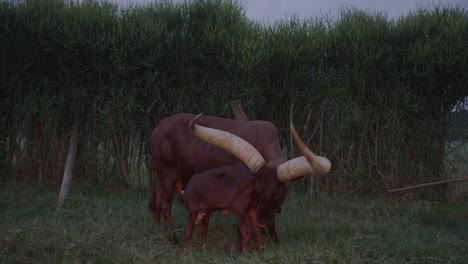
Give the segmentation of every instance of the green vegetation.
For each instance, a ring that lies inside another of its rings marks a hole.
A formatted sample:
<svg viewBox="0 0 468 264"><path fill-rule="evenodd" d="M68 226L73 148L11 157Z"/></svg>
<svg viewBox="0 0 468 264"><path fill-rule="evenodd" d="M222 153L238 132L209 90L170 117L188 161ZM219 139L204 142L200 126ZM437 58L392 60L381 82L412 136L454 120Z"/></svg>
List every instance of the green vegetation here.
<svg viewBox="0 0 468 264"><path fill-rule="evenodd" d="M303 181L302 188L320 192L351 191L357 194L379 194L386 189L445 178L443 162L445 155L445 145L453 108L467 96L468 70L468 10L441 7L431 11L418 10L393 21L380 14L370 14L357 10L344 11L334 22L324 19L305 21L293 19L267 26L248 20L238 2L213 0L180 3L160 2L141 7L119 8L113 4L91 1L31 0L26 1L0 1L0 87L2 91L1 145L1 180L33 180L56 183L60 182L72 124L77 123L80 128L80 146L75 181L108 186L143 188L148 185L149 150L147 142L151 131L159 119L177 112L200 112L225 117L232 117L228 102L233 99L241 99L249 118L269 120L279 128L284 147L288 145L288 125L290 104L294 102L294 120L312 149L330 158L334 164L330 177L317 179L313 182ZM437 197L446 190L440 186L432 189ZM423 196L428 189L418 191Z"/></svg>
<svg viewBox="0 0 468 264"><path fill-rule="evenodd" d="M452 126L449 131L448 134L448 140L451 141L460 141L464 140L464 138L468 136L468 109L462 109L458 111L456 111L453 115L453 119ZM468 104L468 99L467 102Z"/></svg>
<svg viewBox="0 0 468 264"><path fill-rule="evenodd" d="M267 236L265 252L258 252L255 241L248 255L238 256L235 252L235 223L232 215L224 218L216 213L211 221L206 250L201 249L198 228L194 234L191 250L186 256L181 256L182 249L171 245L166 238L163 226L155 226L148 209L146 193L119 191L85 185L74 186L69 201L60 213L55 211L58 188L48 185L35 185L19 183L13 183L0 186L0 263L82 263L86 262L109 263L277 263L372 263L378 262L391 263L466 263L468 259L468 215L467 204L451 205L419 201L408 201L357 199L345 197L331 199L327 198L308 199L303 194L291 193L278 217L278 229L281 246L275 247ZM179 238L183 240L187 218L185 211L178 202L174 204L173 218Z"/></svg>
<svg viewBox="0 0 468 264"><path fill-rule="evenodd" d="M447 145L447 149L446 151L448 154L445 160L445 169L449 174L449 178L467 178L468 166L467 158L468 156L468 141L453 141ZM449 185L449 199L454 202L460 202L468 199L468 182L459 182L461 183Z"/></svg>

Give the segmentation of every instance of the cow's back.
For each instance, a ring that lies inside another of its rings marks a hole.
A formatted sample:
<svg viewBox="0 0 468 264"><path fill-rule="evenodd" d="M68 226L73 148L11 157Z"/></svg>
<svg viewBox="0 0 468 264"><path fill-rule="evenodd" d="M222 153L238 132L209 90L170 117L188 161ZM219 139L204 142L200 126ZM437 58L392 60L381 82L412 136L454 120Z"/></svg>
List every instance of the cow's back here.
<svg viewBox="0 0 468 264"><path fill-rule="evenodd" d="M158 170L169 167L177 172L179 176L188 180L194 174L213 168L226 165L231 165L239 162L239 160L231 154L219 148L199 139L191 134L187 124L196 116L194 114L180 113L161 120L158 126L152 131L151 140L151 148L153 160L153 168ZM225 119L217 117L207 116L202 116L197 122L197 124L208 127L218 129L232 133L242 138L251 144L257 149L267 162L274 160L278 160L283 161L283 155L279 143L277 132L275 126L269 122L263 121L252 121Z"/></svg>

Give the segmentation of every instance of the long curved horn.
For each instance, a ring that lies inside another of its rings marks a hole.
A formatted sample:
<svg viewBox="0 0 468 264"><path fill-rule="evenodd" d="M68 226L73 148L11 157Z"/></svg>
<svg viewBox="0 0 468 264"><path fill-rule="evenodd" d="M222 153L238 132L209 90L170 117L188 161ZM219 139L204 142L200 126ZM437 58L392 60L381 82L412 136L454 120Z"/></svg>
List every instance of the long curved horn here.
<svg viewBox="0 0 468 264"><path fill-rule="evenodd" d="M316 155L306 146L300 138L291 119L290 124L290 130L298 147L300 151L303 156L290 160L278 166L277 170L278 180L282 182L290 181L296 178L301 177L308 174L323 175L327 174L330 170L331 166L331 162L327 158Z"/></svg>
<svg viewBox="0 0 468 264"><path fill-rule="evenodd" d="M204 114L201 113L189 122L189 128L192 134L205 141L211 144L219 147L229 152L238 158L249 168L252 173L256 173L265 163L265 161L259 152L249 143L243 139L231 133L217 129L204 127L194 123Z"/></svg>

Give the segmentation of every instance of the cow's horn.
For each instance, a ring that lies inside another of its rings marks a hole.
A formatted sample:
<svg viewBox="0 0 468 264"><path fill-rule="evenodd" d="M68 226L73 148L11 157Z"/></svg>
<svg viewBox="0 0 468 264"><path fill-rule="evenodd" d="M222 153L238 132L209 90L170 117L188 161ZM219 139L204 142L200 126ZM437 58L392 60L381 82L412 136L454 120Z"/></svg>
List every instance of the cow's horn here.
<svg viewBox="0 0 468 264"><path fill-rule="evenodd" d="M281 182L285 182L290 181L296 178L304 176L308 174L321 175L327 174L330 170L331 166L331 162L327 158L316 155L306 146L300 138L291 120L290 125L290 130L298 147L300 151L303 156L290 160L278 166L277 171L278 178Z"/></svg>
<svg viewBox="0 0 468 264"><path fill-rule="evenodd" d="M252 173L255 173L266 163L261 155L253 146L243 139L235 135L228 132L217 129L204 127L199 125L195 124L196 120L200 118L203 113L201 113L189 122L189 128L192 133L199 138L211 144L219 147L229 152L238 158L249 168Z"/></svg>

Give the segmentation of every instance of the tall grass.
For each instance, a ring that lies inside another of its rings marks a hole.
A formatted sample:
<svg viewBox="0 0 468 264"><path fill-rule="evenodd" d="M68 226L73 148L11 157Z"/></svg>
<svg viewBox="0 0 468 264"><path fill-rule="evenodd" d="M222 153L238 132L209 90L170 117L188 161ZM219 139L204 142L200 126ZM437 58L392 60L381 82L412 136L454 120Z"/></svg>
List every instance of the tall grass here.
<svg viewBox="0 0 468 264"><path fill-rule="evenodd" d="M15 183L0 186L0 207L2 214L0 221L0 263L66 263L77 262L148 263L239 263L325 263L400 263L404 262L423 263L465 263L468 259L468 233L466 204L452 205L427 202L357 199L344 196L331 199L318 197L314 202L297 192L289 196L278 219L277 229L281 244L277 247L266 237L266 249L259 253L254 244L246 256L237 256L235 249L235 219L230 216L224 218L217 214L211 218L206 249L201 249L199 231L195 232L191 248L186 256L181 256L182 248L170 245L163 226L154 226L147 205L147 196L140 192L116 191L95 186L75 185L68 202L59 214L54 210L58 189L49 185L33 185ZM187 215L181 204L175 203L173 216L175 229L179 238L184 238Z"/></svg>
<svg viewBox="0 0 468 264"><path fill-rule="evenodd" d="M201 112L224 117L232 117L228 102L233 99L241 99L249 119L270 120L279 128L283 145L287 146L290 103L295 102L294 119L311 148L333 160L333 170L330 177L317 179L313 185L305 180L302 187L331 192L339 190L376 194L393 187L444 178L443 164L446 132L450 126L452 108L467 95L468 69L468 13L463 9L441 7L431 11L418 10L393 21L380 14L371 14L358 10L346 10L336 22L325 19L307 20L291 19L267 26L249 20L238 2L217 0L176 3L162 1L143 6L118 7L106 2L84 1L79 3L59 0L0 1L0 57L1 87L5 92L2 121L2 165L8 173L2 174L2 180L29 179L52 182L60 181L69 134L74 121L79 123L81 137L77 180L110 186L142 187L148 183L149 151L147 143L150 132L160 118L179 112Z"/></svg>

